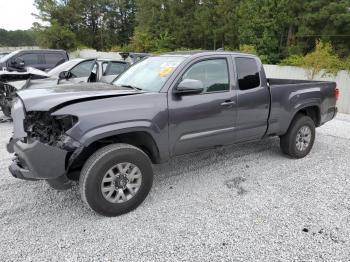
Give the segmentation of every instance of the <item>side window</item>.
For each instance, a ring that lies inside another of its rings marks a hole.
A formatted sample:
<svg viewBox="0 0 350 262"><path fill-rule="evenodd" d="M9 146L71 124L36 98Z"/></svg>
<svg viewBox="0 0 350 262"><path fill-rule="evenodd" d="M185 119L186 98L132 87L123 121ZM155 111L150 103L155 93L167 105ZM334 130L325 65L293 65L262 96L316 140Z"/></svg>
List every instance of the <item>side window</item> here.
<svg viewBox="0 0 350 262"><path fill-rule="evenodd" d="M238 81L239 89L242 90L247 90L255 88L260 86L260 82L259 69L255 59L251 58L235 58L236 66L237 67Z"/></svg>
<svg viewBox="0 0 350 262"><path fill-rule="evenodd" d="M127 64L125 63L113 62L112 61L107 69L108 70L104 72L104 75L118 75L125 71Z"/></svg>
<svg viewBox="0 0 350 262"><path fill-rule="evenodd" d="M24 54L19 56L18 57L18 58L23 60L26 66L39 64L39 54Z"/></svg>
<svg viewBox="0 0 350 262"><path fill-rule="evenodd" d="M98 64L96 63L95 62L90 72L91 75L91 72L95 74L97 74L98 68Z"/></svg>
<svg viewBox="0 0 350 262"><path fill-rule="evenodd" d="M47 53L46 52L45 57L46 64L55 65L59 63L57 62L65 61L62 55L58 54L51 53Z"/></svg>
<svg viewBox="0 0 350 262"><path fill-rule="evenodd" d="M93 65L94 65L95 61L96 60L88 60L90 61L85 61L80 63L70 70L71 73L73 78L85 77L89 77L91 73Z"/></svg>
<svg viewBox="0 0 350 262"><path fill-rule="evenodd" d="M195 64L190 67L183 76L182 79L191 79L198 80L202 82L204 87L204 93L211 92L225 91L229 90L229 80L228 65L226 59L211 59L209 60L202 61Z"/></svg>
<svg viewBox="0 0 350 262"><path fill-rule="evenodd" d="M102 65L102 75L106 75L106 71L108 67L108 63L110 62L103 62Z"/></svg>

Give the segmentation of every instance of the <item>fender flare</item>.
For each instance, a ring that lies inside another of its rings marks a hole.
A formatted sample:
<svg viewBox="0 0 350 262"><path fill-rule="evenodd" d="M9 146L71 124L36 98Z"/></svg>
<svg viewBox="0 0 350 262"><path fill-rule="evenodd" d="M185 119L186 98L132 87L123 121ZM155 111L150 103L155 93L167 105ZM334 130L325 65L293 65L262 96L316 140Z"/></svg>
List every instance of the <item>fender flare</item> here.
<svg viewBox="0 0 350 262"><path fill-rule="evenodd" d="M141 121L126 122L110 124L111 125L102 126L92 129L86 132L79 140L80 143L87 147L92 143L98 140L109 137L132 132L145 132L149 134L157 145L156 138L160 132L159 127L148 121L141 120Z"/></svg>
<svg viewBox="0 0 350 262"><path fill-rule="evenodd" d="M319 101L315 101L320 99L312 99L313 101L310 101L306 103L298 104L293 108L293 111L292 111L290 120L289 120L287 129L285 130L286 132L289 128L293 120L300 111L306 108L311 107L317 107L320 114L320 105ZM318 117L320 117L319 115Z"/></svg>

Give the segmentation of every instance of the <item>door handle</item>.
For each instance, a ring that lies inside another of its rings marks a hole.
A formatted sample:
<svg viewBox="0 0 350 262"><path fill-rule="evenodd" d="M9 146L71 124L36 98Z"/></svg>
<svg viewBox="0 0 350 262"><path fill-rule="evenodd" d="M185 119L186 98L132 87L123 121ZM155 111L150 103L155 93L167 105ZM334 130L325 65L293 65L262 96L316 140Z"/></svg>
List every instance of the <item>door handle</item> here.
<svg viewBox="0 0 350 262"><path fill-rule="evenodd" d="M235 101L228 100L223 102L219 105L224 106L231 106L235 104Z"/></svg>

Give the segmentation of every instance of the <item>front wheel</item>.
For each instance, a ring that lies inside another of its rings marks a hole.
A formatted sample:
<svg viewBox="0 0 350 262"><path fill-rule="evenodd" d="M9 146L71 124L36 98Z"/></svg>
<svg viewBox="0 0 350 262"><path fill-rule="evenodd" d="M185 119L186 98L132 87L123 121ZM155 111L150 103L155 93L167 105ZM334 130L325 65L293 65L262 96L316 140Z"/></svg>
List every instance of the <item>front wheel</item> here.
<svg viewBox="0 0 350 262"><path fill-rule="evenodd" d="M148 194L151 188L153 180L153 172L151 162L148 156L140 149L127 144L113 144L100 149L94 153L86 162L82 170L79 181L81 195L83 200L91 209L104 216L117 216L128 212L139 206L144 200Z"/></svg>
<svg viewBox="0 0 350 262"><path fill-rule="evenodd" d="M280 137L280 146L283 152L284 153L294 158L302 158L306 156L311 150L313 146L315 138L315 124L313 120L309 117L304 115L297 115L291 124L286 134Z"/></svg>

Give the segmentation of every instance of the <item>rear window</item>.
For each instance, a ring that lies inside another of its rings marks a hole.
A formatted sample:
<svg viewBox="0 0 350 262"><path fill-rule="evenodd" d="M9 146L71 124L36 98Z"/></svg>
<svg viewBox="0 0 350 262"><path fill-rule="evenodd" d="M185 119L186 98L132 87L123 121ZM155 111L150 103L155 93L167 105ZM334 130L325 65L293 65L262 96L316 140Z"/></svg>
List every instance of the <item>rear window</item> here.
<svg viewBox="0 0 350 262"><path fill-rule="evenodd" d="M64 61L64 57L60 54L49 53L45 54L45 58L46 64L58 64L56 63L60 62Z"/></svg>
<svg viewBox="0 0 350 262"><path fill-rule="evenodd" d="M255 88L260 86L260 82L259 69L255 59L251 58L246 58L240 57L242 58L235 58L237 70L239 89L242 90L247 90Z"/></svg>
<svg viewBox="0 0 350 262"><path fill-rule="evenodd" d="M112 62L104 69L103 75L118 75L125 71L126 67L127 69L127 65L126 63Z"/></svg>

